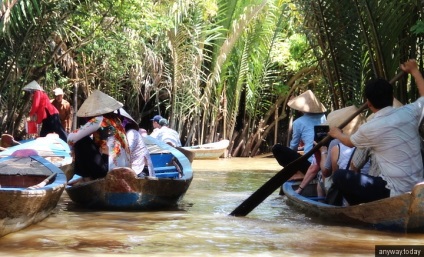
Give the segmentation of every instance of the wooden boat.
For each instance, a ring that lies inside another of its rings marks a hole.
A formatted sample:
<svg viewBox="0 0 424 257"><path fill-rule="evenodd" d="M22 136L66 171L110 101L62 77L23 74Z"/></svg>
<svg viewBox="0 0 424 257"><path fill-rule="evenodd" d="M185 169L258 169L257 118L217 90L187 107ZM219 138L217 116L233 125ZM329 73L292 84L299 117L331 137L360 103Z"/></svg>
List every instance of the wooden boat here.
<svg viewBox="0 0 424 257"><path fill-rule="evenodd" d="M3 158L9 156L17 150L24 149L32 149L37 151L38 155L42 157L56 166L60 168L64 172L68 179L68 180L72 177L73 173L72 157L71 156L70 149L67 143L60 139L57 134L49 134L45 137L39 137L35 139L21 142L21 144L6 148L4 151L0 152L0 158Z"/></svg>
<svg viewBox="0 0 424 257"><path fill-rule="evenodd" d="M88 208L116 210L146 210L175 207L185 194L189 187L193 177L191 164L184 154L168 144L159 141L147 135L144 139L147 144L154 144L163 150L162 152L150 153L156 175L155 177L138 177L132 169L128 168L117 168L112 170L103 178L66 187L66 191L73 202Z"/></svg>
<svg viewBox="0 0 424 257"><path fill-rule="evenodd" d="M20 157L19 154L16 156L11 156L0 159L0 236L2 236L17 231L40 221L50 215L55 208L62 194L66 184L66 176L60 169L40 156L33 155ZM39 188L32 189L28 188L44 181L43 186ZM17 153L21 153L23 151L18 151Z"/></svg>
<svg viewBox="0 0 424 257"><path fill-rule="evenodd" d="M191 152L195 153L194 159L217 159L222 156L225 152L229 145L229 140L222 140L217 142L200 145L186 147L182 147L182 148Z"/></svg>
<svg viewBox="0 0 424 257"><path fill-rule="evenodd" d="M424 232L424 182L416 184L411 192L394 197L387 198L372 202L349 206L335 206L324 203L320 199L316 197L316 183L311 183L303 190L302 195L297 194L295 191L300 183L299 181L290 181L283 184L282 189L287 197L286 204L293 206L303 212L322 219L346 225L366 225L377 229L392 230L406 232Z"/></svg>

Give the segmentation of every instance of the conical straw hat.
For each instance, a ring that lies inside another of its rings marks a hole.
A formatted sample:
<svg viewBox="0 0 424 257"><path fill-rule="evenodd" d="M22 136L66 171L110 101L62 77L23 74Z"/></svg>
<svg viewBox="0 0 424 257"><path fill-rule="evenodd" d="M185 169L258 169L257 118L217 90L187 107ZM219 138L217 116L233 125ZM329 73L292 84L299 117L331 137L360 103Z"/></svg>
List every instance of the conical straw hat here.
<svg viewBox="0 0 424 257"><path fill-rule="evenodd" d="M77 113L77 117L92 117L97 116L115 111L123 106L123 104L106 94L96 89L84 102L79 109Z"/></svg>
<svg viewBox="0 0 424 257"><path fill-rule="evenodd" d="M393 107L395 107L395 108L403 106L403 105L400 101L395 98L393 100Z"/></svg>
<svg viewBox="0 0 424 257"><path fill-rule="evenodd" d="M136 125L138 130L139 127L137 123L128 112L126 112L123 108L119 108L119 109L114 111L114 113L116 113L123 117L127 118L130 121L135 125Z"/></svg>
<svg viewBox="0 0 424 257"><path fill-rule="evenodd" d="M326 123L333 127L337 127L358 110L357 106L351 106L347 107L336 110L333 111L328 114ZM363 114L359 114L350 122L343 128L342 129L344 134L350 135L356 132L356 131L359 127L361 125L365 122L365 118Z"/></svg>
<svg viewBox="0 0 424 257"><path fill-rule="evenodd" d="M326 112L326 108L324 106L315 96L311 90L307 90L307 91L289 101L287 105L292 108L296 110L308 113L322 113Z"/></svg>
<svg viewBox="0 0 424 257"><path fill-rule="evenodd" d="M136 123L136 122L129 113L124 110L123 108L120 108L114 112L116 113L131 120L132 122Z"/></svg>
<svg viewBox="0 0 424 257"><path fill-rule="evenodd" d="M27 91L37 91L35 90L43 91L43 89L35 80L31 82L25 86L22 90Z"/></svg>

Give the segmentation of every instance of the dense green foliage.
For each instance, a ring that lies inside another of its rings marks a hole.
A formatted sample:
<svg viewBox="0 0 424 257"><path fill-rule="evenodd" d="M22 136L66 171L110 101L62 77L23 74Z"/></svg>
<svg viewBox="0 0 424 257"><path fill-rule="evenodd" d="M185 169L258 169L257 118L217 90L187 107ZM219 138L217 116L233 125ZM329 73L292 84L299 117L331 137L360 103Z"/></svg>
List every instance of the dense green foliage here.
<svg viewBox="0 0 424 257"><path fill-rule="evenodd" d="M24 134L22 123L28 110L28 97L20 89L34 78L49 92L56 87L63 87L68 100L77 108L94 89L99 89L124 103L127 110L146 129L151 129L149 119L158 113L170 119L170 125L180 132L182 141L187 145L204 143L226 138L231 139L230 152L232 156L251 156L268 150L273 143L286 141L290 114L286 106L287 98L312 88L329 110L363 102L362 87L365 81L374 77L392 78L401 62L413 56L421 61L423 24L419 19L422 7L415 1L408 0L402 1L342 0L338 1L306 0L201 0L157 1L139 0L117 1L26 0L14 1L7 0L0 3L0 88L1 100L0 130L19 137ZM405 77L396 87L396 97L405 104L417 97L417 93Z"/></svg>

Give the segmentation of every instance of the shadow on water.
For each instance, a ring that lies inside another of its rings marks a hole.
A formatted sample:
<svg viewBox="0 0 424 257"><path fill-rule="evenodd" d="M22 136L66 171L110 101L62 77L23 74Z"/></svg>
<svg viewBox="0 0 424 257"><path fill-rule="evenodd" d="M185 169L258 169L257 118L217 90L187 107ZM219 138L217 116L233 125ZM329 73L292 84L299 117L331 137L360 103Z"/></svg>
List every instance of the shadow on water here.
<svg viewBox="0 0 424 257"><path fill-rule="evenodd" d="M184 211L188 208L190 207L190 203L182 204L184 203L179 203L178 205L166 207L158 207L153 209L133 210L128 210L116 208L117 209L104 209L100 208L92 209L84 207L81 206L69 200L64 208L65 211L74 212L103 212L107 211L120 212L124 212L128 213L135 212L137 213L142 212L156 212L160 211L165 212L173 212Z"/></svg>
<svg viewBox="0 0 424 257"><path fill-rule="evenodd" d="M0 238L0 255L5 256L84 256L210 256L374 256L375 245L411 244L419 246L424 238L423 234L402 234L329 223L303 214L286 205L284 197L275 192L245 217L233 217L228 214L282 168L271 158L233 158L207 161L195 160L193 164L194 179L186 195L177 207L165 210L145 211L95 211L84 209L73 204L65 192L54 214L43 221L24 230Z"/></svg>

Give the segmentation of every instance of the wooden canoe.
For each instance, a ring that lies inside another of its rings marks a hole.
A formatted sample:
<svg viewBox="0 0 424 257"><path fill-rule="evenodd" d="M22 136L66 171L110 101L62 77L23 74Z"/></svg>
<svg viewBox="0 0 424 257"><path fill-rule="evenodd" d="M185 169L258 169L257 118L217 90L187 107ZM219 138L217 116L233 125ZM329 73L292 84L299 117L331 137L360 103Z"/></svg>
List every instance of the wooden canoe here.
<svg viewBox="0 0 424 257"><path fill-rule="evenodd" d="M200 145L184 147L181 147L184 149L194 153L195 154L194 159L217 159L222 156L223 156L229 145L229 140L222 140L217 142Z"/></svg>
<svg viewBox="0 0 424 257"><path fill-rule="evenodd" d="M391 230L405 232L424 232L424 182L416 184L412 191L398 196L382 199L377 201L344 207L329 205L319 201L316 197L316 183L310 183L303 191L301 196L295 192L301 182L289 181L283 184L282 188L287 198L287 204L309 215L316 216L322 219L346 225L359 225L357 224L367 225L377 229Z"/></svg>
<svg viewBox="0 0 424 257"><path fill-rule="evenodd" d="M87 208L97 209L120 210L147 210L168 208L177 206L178 202L183 198L191 183L193 175L191 164L184 154L168 144L159 141L149 136L144 139L147 144L154 144L161 148L163 152L151 153L154 168L156 175L155 177L137 177L136 173L130 168L117 168L112 170L103 178L66 187L66 191L73 202Z"/></svg>
<svg viewBox="0 0 424 257"><path fill-rule="evenodd" d="M14 232L29 226L42 220L51 214L58 202L66 184L66 176L60 169L40 156L16 157L11 156L0 159L0 236ZM49 181L45 186L35 189L28 188L47 179Z"/></svg>
<svg viewBox="0 0 424 257"><path fill-rule="evenodd" d="M60 139L57 134L49 134L45 137L39 137L33 140L25 141L18 145L6 148L6 150L0 152L0 158L6 157L10 155L17 150L24 149L31 149L37 151L38 155L42 157L56 166L60 168L64 172L68 179L68 180L72 177L73 173L72 157L71 156L70 149L67 143Z"/></svg>

